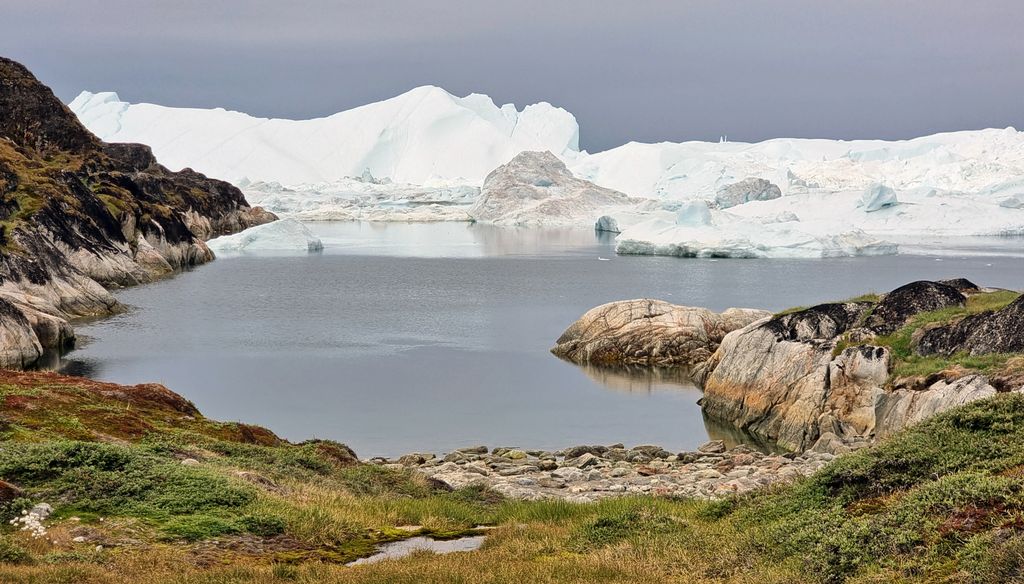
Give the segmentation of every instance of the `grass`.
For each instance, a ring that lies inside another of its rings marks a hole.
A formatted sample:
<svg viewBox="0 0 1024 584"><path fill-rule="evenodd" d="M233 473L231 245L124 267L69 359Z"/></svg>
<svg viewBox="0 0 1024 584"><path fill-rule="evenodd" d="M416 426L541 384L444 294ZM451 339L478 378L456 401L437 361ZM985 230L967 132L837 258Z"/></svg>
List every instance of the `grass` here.
<svg viewBox="0 0 1024 584"><path fill-rule="evenodd" d="M0 372L6 434L0 449L0 476L26 489L27 496L0 508L8 518L34 502L46 501L57 507L46 538L35 539L9 526L0 531L0 582L193 583L197 584L307 582L734 582L1002 582L1024 577L1024 395L1004 394L945 413L893 437L878 446L843 456L809 479L744 497L712 502L631 496L585 505L556 501L512 502L479 487L444 493L412 473L373 466L338 463L338 445L319 443L289 444L271 435L178 412L184 405L157 394L127 406L87 380ZM479 524L496 526L479 552L438 556L426 553L372 565L347 569L344 562L373 552L377 544L423 533L447 538L472 533ZM102 435L91 417L101 413L111 432ZM81 532L100 535L85 545L71 541ZM180 463L188 455L200 463Z"/></svg>

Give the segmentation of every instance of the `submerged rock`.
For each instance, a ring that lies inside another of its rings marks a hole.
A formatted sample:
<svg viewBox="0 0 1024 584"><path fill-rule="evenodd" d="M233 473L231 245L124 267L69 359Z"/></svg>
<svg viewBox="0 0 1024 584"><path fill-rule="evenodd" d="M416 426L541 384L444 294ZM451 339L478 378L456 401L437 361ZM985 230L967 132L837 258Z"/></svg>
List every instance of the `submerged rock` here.
<svg viewBox="0 0 1024 584"><path fill-rule="evenodd" d="M577 363L588 363L602 365L627 365L636 364L666 366L700 363L710 356L727 333L770 315L767 311L732 308L718 315L706 309L674 305L666 302L648 299L640 299L608 303L590 310L563 332L551 350L555 355Z"/></svg>

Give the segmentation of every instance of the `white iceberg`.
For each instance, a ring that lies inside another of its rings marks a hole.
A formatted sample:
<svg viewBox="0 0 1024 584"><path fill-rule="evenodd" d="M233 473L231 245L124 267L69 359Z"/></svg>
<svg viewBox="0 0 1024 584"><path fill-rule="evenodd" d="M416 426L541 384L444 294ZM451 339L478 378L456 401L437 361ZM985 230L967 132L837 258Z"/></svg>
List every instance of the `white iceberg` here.
<svg viewBox="0 0 1024 584"><path fill-rule="evenodd" d="M740 218L728 213L709 211L706 204L698 205L694 204L681 211L675 222L662 218L651 219L624 229L617 239L616 252L620 254L712 258L818 258L896 254L898 249L896 244L876 238L856 229L832 233L816 233L805 228L800 222L782 217L769 217L767 222Z"/></svg>
<svg viewBox="0 0 1024 584"><path fill-rule="evenodd" d="M296 219L286 218L269 223L253 227L233 235L223 236L209 240L206 245L216 253L233 253L253 251L282 251L315 252L323 249L322 242L303 224Z"/></svg>
<svg viewBox="0 0 1024 584"><path fill-rule="evenodd" d="M865 212L872 212L897 205L899 202L895 191L890 187L880 184L873 184L866 189L858 202L858 206L863 208Z"/></svg>
<svg viewBox="0 0 1024 584"><path fill-rule="evenodd" d="M543 102L518 110L510 104L499 107L487 96L475 94L459 98L438 87L422 86L390 99L351 109L323 118L307 120L265 119L222 109L171 108L152 104L131 104L120 100L116 93L82 93L68 105L91 131L107 142L138 142L150 145L159 161L173 170L189 167L222 180L275 181L290 185L333 181L365 174L398 182L422 184L433 178L458 179L477 185L491 170L525 150L549 150L558 154L577 152L579 127L571 113Z"/></svg>
<svg viewBox="0 0 1024 584"><path fill-rule="evenodd" d="M882 249L871 242L920 238L1024 233L1024 133L1011 128L943 133L903 141L800 139L778 139L757 143L720 142L630 143L596 154L578 150L579 129L572 114L542 102L519 111L509 105L498 107L486 96L455 97L436 87L422 87L400 96L319 119L299 121L255 118L238 112L123 103L114 93L83 93L70 104L83 123L105 140L147 143L170 168L190 167L241 185L249 201L284 216L308 220L430 221L487 221L501 224L592 227L603 214L614 218L618 230L636 234L631 228L655 219L670 223L695 221L706 228L699 238L670 236L699 250L716 248L747 249L755 256L784 253L778 249L858 252ZM480 190L486 176L522 152L548 151L566 166L553 174L524 165L506 170L489 189ZM742 228L716 216L711 226L693 201L710 201L744 223ZM627 239L623 249L637 246L643 237Z"/></svg>

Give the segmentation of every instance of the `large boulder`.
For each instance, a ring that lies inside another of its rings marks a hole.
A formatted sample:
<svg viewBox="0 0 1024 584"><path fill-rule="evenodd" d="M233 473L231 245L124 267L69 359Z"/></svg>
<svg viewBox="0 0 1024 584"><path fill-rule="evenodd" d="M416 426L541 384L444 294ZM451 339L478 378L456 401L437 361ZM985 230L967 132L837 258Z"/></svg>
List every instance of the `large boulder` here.
<svg viewBox="0 0 1024 584"><path fill-rule="evenodd" d="M701 402L706 414L794 450L803 450L811 446L820 434L819 419L823 413L822 405L829 390L829 369L837 337L856 324L864 313L871 308L870 302L825 304L755 323L727 335L698 377L698 381L703 381L704 397Z"/></svg>
<svg viewBox="0 0 1024 584"><path fill-rule="evenodd" d="M924 355L936 354L949 356L959 352L964 352L975 355L1024 352L1024 295L1002 309L968 316L954 323L929 329L924 332L918 340L915 348L918 353Z"/></svg>
<svg viewBox="0 0 1024 584"><path fill-rule="evenodd" d="M900 287L886 294L873 310L866 323L867 327L879 335L890 334L906 324L910 318L918 314L947 308L964 306L967 298L953 285L966 286L971 284L966 280L953 282L954 285L929 281L916 281Z"/></svg>
<svg viewBox="0 0 1024 584"><path fill-rule="evenodd" d="M705 361L716 349L727 333L769 316L767 311L731 308L719 314L706 309L674 305L663 301L647 299L639 299L608 303L592 309L567 328L551 350L555 355L580 364L611 365L647 365L662 366L691 365Z"/></svg>
<svg viewBox="0 0 1024 584"><path fill-rule="evenodd" d="M726 335L710 359L696 368L695 380L704 387L702 403L705 414L790 449L838 452L852 445L864 445L946 409L993 394L996 390L985 377L957 372L905 386L889 382L894 359L889 348L870 344L875 334L887 334L904 325L914 314L963 304L965 298L957 289L971 290L977 288L969 281L915 282L891 291L875 306L870 301L824 304L757 322ZM925 331L917 349L948 354L959 351L1003 352L1024 351L1024 300L1018 300L1000 311L963 319L958 323ZM838 350L840 341L863 343Z"/></svg>
<svg viewBox="0 0 1024 584"><path fill-rule="evenodd" d="M781 190L778 186L763 178L748 178L738 182L724 186L717 191L714 201L721 210L753 201L763 201L775 199L782 197Z"/></svg>
<svg viewBox="0 0 1024 584"><path fill-rule="evenodd" d="M497 168L486 177L479 198L468 212L473 221L511 225L565 225L594 223L606 210L637 202L624 194L575 177L562 161L549 152L524 151L507 163Z"/></svg>

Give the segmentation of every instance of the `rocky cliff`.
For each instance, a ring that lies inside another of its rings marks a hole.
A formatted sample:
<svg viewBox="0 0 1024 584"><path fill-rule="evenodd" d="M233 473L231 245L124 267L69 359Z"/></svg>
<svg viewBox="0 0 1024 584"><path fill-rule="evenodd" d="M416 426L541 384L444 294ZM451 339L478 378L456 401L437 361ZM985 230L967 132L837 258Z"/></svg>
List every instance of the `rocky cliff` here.
<svg viewBox="0 0 1024 584"><path fill-rule="evenodd" d="M249 206L241 192L226 182L211 179L189 169L174 173L159 164L148 147L137 144L106 144L83 127L71 111L23 66L0 56L0 367L21 367L30 365L47 351L67 348L75 337L68 321L76 317L109 314L118 305L106 288L142 283L214 259L203 240L277 219L273 214Z"/></svg>

